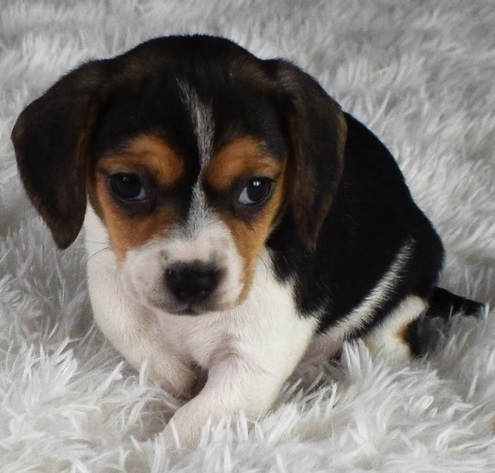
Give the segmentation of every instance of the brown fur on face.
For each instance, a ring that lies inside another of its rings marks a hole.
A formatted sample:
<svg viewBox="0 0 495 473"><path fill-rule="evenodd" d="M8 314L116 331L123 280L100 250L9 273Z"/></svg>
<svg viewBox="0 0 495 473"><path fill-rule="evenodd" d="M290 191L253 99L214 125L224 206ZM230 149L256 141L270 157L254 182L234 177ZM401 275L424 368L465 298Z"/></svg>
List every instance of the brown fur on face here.
<svg viewBox="0 0 495 473"><path fill-rule="evenodd" d="M275 179L282 173L284 166L280 159L277 159L264 150L264 145L249 137L240 137L230 142L226 145L213 157L204 174L205 181L213 188L217 190L223 190L229 188L233 182L243 177L267 177Z"/></svg>
<svg viewBox="0 0 495 473"><path fill-rule="evenodd" d="M259 256L270 233L279 211L282 205L285 186L282 178L276 186L268 203L261 211L256 218L248 222L234 217L230 214L225 212L220 213L220 217L229 229L239 252L243 260L244 268L243 288L239 297L238 302L242 302L249 293Z"/></svg>
<svg viewBox="0 0 495 473"><path fill-rule="evenodd" d="M147 213L137 216L130 216L115 200L111 194L107 181L108 177L119 172L129 173L146 174L152 177L159 187L170 187L180 179L183 173L183 162L169 146L166 142L155 136L142 134L130 140L124 148L101 158L96 168L92 186L91 199L94 205L107 227L110 239L110 245L120 261L124 259L128 250L138 247L160 236L164 235L177 219L176 212L171 206L161 205L152 213Z"/></svg>
<svg viewBox="0 0 495 473"><path fill-rule="evenodd" d="M151 135L140 135L128 142L124 148L101 158L97 166L91 193L93 204L108 229L111 247L121 262L125 258L127 251L137 248L159 237L164 237L169 229L178 224L179 217L172 206L161 204L153 212L135 216L131 216L117 203L112 195L107 182L108 177L119 172L147 174L153 177L159 187L168 187L174 185L183 175L184 170L182 160L162 139ZM219 217L227 226L232 235L239 253L244 263L244 275L243 288L240 300L244 299L249 291L257 259L270 232L274 221L282 204L285 191L285 163L269 154L260 142L248 137L241 137L225 145L210 161L204 173L204 179L213 189L222 190L230 188L237 180L245 178L266 177L275 181L273 190L268 202L257 214L247 220L235 216L229 211L219 211Z"/></svg>
<svg viewBox="0 0 495 473"><path fill-rule="evenodd" d="M272 192L268 198L268 202L251 218L247 219L239 218L229 211L221 211L219 215L221 219L228 227L244 264L244 272L243 287L238 302L242 301L248 294L254 274L259 255L271 231L284 200L285 190L285 162L270 155L264 148L262 144L249 137L241 137L227 144L212 159L204 175L205 181L213 188L217 190L229 189L237 181L242 178L249 179L259 177L271 178L274 182Z"/></svg>
<svg viewBox="0 0 495 473"><path fill-rule="evenodd" d="M174 184L182 177L183 171L183 161L168 145L165 141L153 135L141 134L127 142L124 149L115 152L102 157L98 167L102 170L112 173L121 172L145 171L149 173L161 184L165 186L170 186Z"/></svg>

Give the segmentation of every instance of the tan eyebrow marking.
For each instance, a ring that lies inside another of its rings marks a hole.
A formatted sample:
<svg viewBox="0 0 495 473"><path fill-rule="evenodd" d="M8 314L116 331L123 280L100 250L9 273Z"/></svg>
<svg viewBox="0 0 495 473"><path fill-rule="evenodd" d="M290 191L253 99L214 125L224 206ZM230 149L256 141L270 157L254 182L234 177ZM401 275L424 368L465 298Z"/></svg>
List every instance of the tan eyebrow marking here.
<svg viewBox="0 0 495 473"><path fill-rule="evenodd" d="M108 173L123 172L146 172L152 175L162 185L169 186L178 181L182 177L184 170L183 160L178 156L166 142L157 136L142 134L130 140L123 149L109 154L101 158L98 164L98 170Z"/></svg>
<svg viewBox="0 0 495 473"><path fill-rule="evenodd" d="M223 147L211 160L203 175L207 183L215 189L219 190L227 188L236 180L242 177L267 177L275 179L283 172L285 166L284 162L279 160L265 151L260 143L250 137L242 137L234 140Z"/></svg>

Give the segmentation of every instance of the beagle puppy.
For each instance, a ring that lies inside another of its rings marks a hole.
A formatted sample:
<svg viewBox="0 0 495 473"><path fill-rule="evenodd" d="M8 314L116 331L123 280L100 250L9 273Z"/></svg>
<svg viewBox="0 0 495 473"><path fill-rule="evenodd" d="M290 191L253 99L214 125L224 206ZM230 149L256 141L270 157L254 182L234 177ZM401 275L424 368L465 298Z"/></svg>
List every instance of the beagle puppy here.
<svg viewBox="0 0 495 473"><path fill-rule="evenodd" d="M289 62L279 59L261 60L229 40L207 36L173 36L150 40L115 58L92 61L67 74L20 114L12 134L20 174L31 201L48 225L59 248L67 248L85 226L88 286L95 321L105 336L135 369L146 363L150 377L168 391L189 401L177 410L165 432L183 445L194 445L205 422L239 410L254 419L268 411L284 383L301 360L319 353L336 354L345 340L361 337L372 352L383 351L401 359L422 353L417 320L424 314L447 316L452 312L479 313L483 306L435 287L444 256L441 241L428 219L415 204L393 157L373 133L341 108L314 79ZM206 384L195 394L197 380L206 371Z"/></svg>

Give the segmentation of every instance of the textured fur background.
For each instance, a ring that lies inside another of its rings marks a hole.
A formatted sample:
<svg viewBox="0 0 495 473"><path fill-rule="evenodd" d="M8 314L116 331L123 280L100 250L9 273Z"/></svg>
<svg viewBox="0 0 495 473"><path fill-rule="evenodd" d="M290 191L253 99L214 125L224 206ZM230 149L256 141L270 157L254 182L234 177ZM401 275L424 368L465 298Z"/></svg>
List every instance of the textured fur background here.
<svg viewBox="0 0 495 473"><path fill-rule="evenodd" d="M232 472L322 472L326 471L437 472L495 471L495 312L483 320L456 319L438 350L429 359L400 365L381 357L372 358L360 343L346 346L340 363L315 362L302 368L292 377L274 410L255 425L237 417L234 429L217 426L195 451L168 451L159 432L179 402L146 382L146 375L133 372L92 326L84 275L84 259L80 241L64 253L57 251L48 232L28 204L17 175L9 134L18 113L63 73L90 58L114 55L149 37L182 32L208 32L231 37L263 57L287 56L314 74L337 100L378 134L396 156L416 199L436 225L448 251L441 283L449 289L495 304L495 3L489 0L384 1L338 0L325 1L117 0L58 1L54 0L0 0L0 472Z"/></svg>

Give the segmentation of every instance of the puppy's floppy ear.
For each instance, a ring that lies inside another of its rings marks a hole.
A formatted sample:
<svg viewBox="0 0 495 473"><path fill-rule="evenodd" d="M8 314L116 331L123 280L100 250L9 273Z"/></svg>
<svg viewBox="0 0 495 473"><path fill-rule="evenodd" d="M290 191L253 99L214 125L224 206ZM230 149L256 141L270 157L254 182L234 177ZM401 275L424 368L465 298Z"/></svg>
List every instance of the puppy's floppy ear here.
<svg viewBox="0 0 495 473"><path fill-rule="evenodd" d="M346 120L339 105L334 101L312 77L295 66L282 60L275 60L278 80L285 92L285 102L286 126L290 144L289 171L289 196L291 208L300 234L309 248L315 249L322 225L330 209L339 185L344 165L344 153L347 131Z"/></svg>
<svg viewBox="0 0 495 473"><path fill-rule="evenodd" d="M19 171L28 195L33 204L49 227L59 248L66 248L75 240L81 228L84 218L86 206L86 172L88 164L88 145L100 105L101 89L107 75L102 61L86 64L66 75L54 85L42 96L27 106L19 116L12 132L12 137Z"/></svg>

